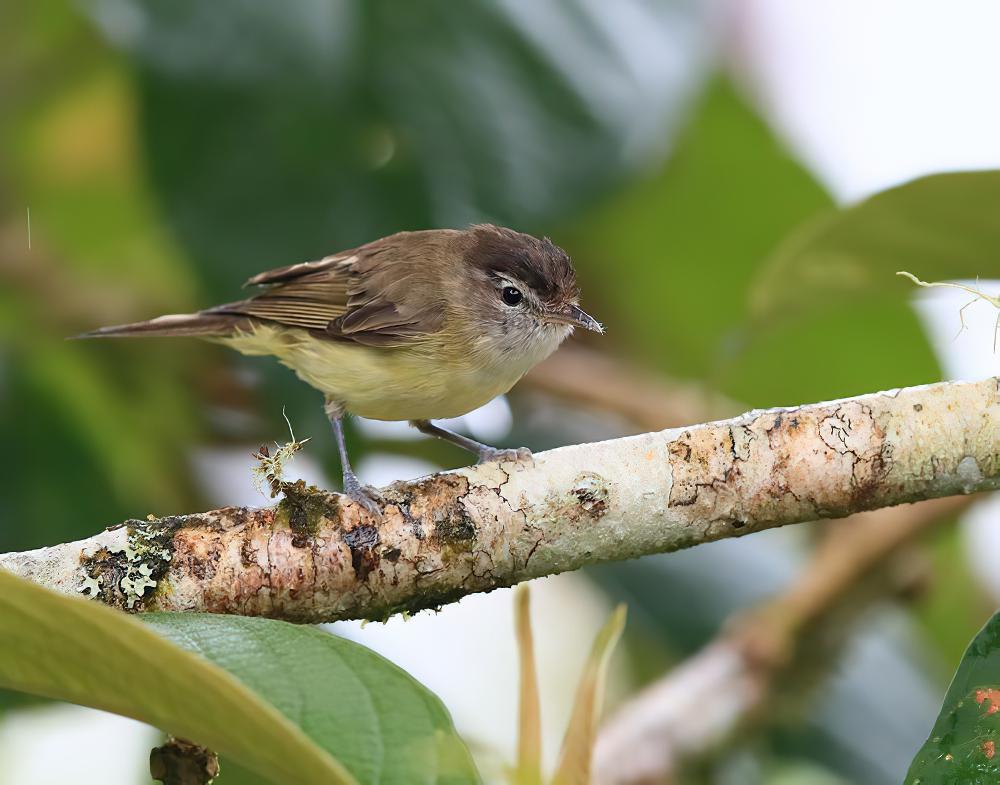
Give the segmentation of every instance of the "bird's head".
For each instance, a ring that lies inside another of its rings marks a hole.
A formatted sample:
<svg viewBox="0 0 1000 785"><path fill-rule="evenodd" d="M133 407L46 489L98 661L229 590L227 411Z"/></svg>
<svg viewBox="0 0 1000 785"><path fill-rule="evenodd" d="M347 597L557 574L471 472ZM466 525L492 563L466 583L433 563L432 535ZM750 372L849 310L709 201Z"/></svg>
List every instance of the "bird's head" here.
<svg viewBox="0 0 1000 785"><path fill-rule="evenodd" d="M508 351L532 354L551 351L577 326L603 334L602 325L581 309L574 267L566 252L546 238L540 239L508 229L491 225L476 225L467 231L464 261L468 290L462 299L468 306L466 317L483 339Z"/></svg>

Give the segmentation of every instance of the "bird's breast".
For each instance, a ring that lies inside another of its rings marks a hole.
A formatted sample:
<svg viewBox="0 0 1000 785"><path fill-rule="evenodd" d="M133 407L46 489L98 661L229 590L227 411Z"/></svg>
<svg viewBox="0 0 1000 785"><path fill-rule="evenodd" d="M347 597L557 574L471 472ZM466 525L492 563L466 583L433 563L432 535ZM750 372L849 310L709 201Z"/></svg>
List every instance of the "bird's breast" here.
<svg viewBox="0 0 1000 785"><path fill-rule="evenodd" d="M425 341L414 347L372 347L351 343L316 339L304 331L259 325L255 330L224 340L228 345L246 354L273 354L304 381L341 403L351 414L381 420L439 419L459 416L483 405L493 398L508 391L537 360L534 356L498 358L485 357L472 346L455 348L454 341Z"/></svg>

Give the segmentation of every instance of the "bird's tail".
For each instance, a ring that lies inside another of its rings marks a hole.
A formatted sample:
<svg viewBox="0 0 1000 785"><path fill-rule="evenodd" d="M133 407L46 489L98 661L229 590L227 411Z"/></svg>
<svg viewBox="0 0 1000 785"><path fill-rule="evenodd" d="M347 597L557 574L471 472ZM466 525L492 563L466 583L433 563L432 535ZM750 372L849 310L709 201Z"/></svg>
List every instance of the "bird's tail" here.
<svg viewBox="0 0 1000 785"><path fill-rule="evenodd" d="M247 326L248 320L240 315L200 312L191 314L174 314L161 316L150 320L120 325L102 327L73 337L79 339L113 337L189 336L207 338L216 338L230 336L239 329Z"/></svg>

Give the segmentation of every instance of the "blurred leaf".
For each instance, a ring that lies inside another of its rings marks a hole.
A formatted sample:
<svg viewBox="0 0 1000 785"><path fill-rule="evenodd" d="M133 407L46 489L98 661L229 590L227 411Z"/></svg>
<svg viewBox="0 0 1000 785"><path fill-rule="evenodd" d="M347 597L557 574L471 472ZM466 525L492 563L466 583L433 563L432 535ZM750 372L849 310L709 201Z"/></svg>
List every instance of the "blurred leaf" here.
<svg viewBox="0 0 1000 785"><path fill-rule="evenodd" d="M1000 738L1000 613L993 617L973 640L966 652L945 697L941 711L929 738L915 758L906 778L906 785L987 785L1000 781L1000 759L997 755Z"/></svg>
<svg viewBox="0 0 1000 785"><path fill-rule="evenodd" d="M995 604L986 589L969 568L968 544L962 527L948 524L941 529L928 545L928 555L933 562L929 574L933 577L930 591L920 598L916 609L924 631L940 655L942 663L939 675L946 680L951 672L950 663L959 662L972 637L979 631L995 609Z"/></svg>
<svg viewBox="0 0 1000 785"><path fill-rule="evenodd" d="M807 762L797 761L780 762L770 766L761 779L762 785L850 785L849 781L837 776L826 769Z"/></svg>
<svg viewBox="0 0 1000 785"><path fill-rule="evenodd" d="M139 166L131 87L121 60L109 51L71 6L52 0L45 0L22 15L10 36L59 44L45 59L32 45L19 46L13 63L20 77L0 119L0 207L13 207L0 223L0 331L0 436L15 449L4 463L8 492L0 497L0 515L18 524L0 527L0 549L5 551L76 539L123 517L149 512L184 511L194 504L186 453L198 432L190 384L177 384L197 377L198 352L169 355L157 347L68 344L64 338L108 320L123 320L193 299L193 280L183 261L166 240ZM31 208L31 240L28 244L26 209Z"/></svg>
<svg viewBox="0 0 1000 785"><path fill-rule="evenodd" d="M570 0L554 5L480 0L458 4L438 0L412 5L383 0L262 4L233 0L212 3L123 0L90 0L84 4L102 31L139 61L143 125L151 175L176 231L202 267L215 295L228 297L243 279L260 268L312 258L402 229L455 225L486 218L517 225L537 224L569 212L636 167L650 151L663 148L674 117L698 80L706 53L708 8L692 0L657 3L629 0L609 5Z"/></svg>
<svg viewBox="0 0 1000 785"><path fill-rule="evenodd" d="M159 614L144 617L148 624L92 602L60 595L0 572L0 685L130 716L229 755L280 783L337 783L366 782L478 782L478 777L440 702L405 673L365 648L313 629L265 619Z"/></svg>
<svg viewBox="0 0 1000 785"><path fill-rule="evenodd" d="M731 354L720 364L717 374L718 383L727 394L752 406L798 405L805 402L831 399L935 381L940 377L939 369L918 317L901 298L873 298L837 308L818 309L759 332L748 326L736 333Z"/></svg>
<svg viewBox="0 0 1000 785"><path fill-rule="evenodd" d="M632 186L596 210L581 217L560 234L581 270L584 305L604 320L617 351L636 353L647 363L676 375L705 377L712 373L745 318L747 291L761 262L786 233L819 209L830 206L830 198L791 156L728 83L719 77L705 95L693 120L678 138L673 156L655 176Z"/></svg>
<svg viewBox="0 0 1000 785"><path fill-rule="evenodd" d="M520 584L515 591L515 624L520 672L519 687L518 750L516 767L512 781L518 785L541 785L542 779L541 764L542 754L540 702L530 612L530 590L528 584Z"/></svg>
<svg viewBox="0 0 1000 785"><path fill-rule="evenodd" d="M610 657L624 629L626 620L626 606L622 603L614 611L608 621L596 637L577 690L573 707L556 770L552 779L553 785L588 785L591 781L591 762L603 700L605 684Z"/></svg>
<svg viewBox="0 0 1000 785"><path fill-rule="evenodd" d="M761 322L819 309L853 306L860 299L891 295L900 300L912 296L912 285L893 276L897 270L906 270L926 280L933 279L991 277L1000 274L1000 225L995 218L1000 210L1000 171L950 173L928 176L879 193L851 207L818 217L787 237L772 256L751 289L751 312L755 321Z"/></svg>

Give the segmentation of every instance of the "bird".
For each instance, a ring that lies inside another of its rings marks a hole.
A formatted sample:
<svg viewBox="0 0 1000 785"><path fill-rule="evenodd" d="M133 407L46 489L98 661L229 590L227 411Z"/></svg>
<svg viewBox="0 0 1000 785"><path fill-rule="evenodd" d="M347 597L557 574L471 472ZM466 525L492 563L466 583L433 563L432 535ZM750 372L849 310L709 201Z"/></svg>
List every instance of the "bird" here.
<svg viewBox="0 0 1000 785"><path fill-rule="evenodd" d="M343 492L373 515L380 515L378 493L360 483L350 464L342 421L347 414L380 420L407 421L422 433L445 440L476 454L479 462L531 459L528 449L497 449L441 427L433 421L460 416L509 391L528 370L553 352L577 327L603 334L603 326L580 307L575 270L568 253L550 240L491 224L476 224L464 229L435 229L400 232L320 259L269 270L250 278L244 286L260 288L253 296L192 313L167 315L134 323L102 327L75 337L83 338L189 336L223 344L246 355L271 355L324 395L324 410L332 425L342 469Z"/></svg>

